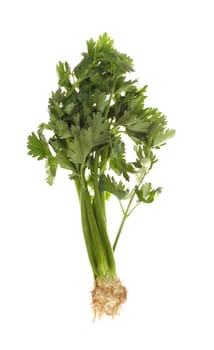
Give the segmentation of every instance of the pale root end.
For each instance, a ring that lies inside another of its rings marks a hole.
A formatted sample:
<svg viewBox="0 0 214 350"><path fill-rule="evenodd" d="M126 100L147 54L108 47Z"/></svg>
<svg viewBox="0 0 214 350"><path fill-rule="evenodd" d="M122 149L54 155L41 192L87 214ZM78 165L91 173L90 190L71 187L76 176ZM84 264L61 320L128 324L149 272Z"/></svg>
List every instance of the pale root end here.
<svg viewBox="0 0 214 350"><path fill-rule="evenodd" d="M100 278L95 280L94 288L92 292L92 307L94 314L94 320L97 316L100 319L104 314L110 316L114 318L115 315L119 314L122 304L126 302L127 296L127 291L125 287L121 283L120 278L115 278L103 279Z"/></svg>

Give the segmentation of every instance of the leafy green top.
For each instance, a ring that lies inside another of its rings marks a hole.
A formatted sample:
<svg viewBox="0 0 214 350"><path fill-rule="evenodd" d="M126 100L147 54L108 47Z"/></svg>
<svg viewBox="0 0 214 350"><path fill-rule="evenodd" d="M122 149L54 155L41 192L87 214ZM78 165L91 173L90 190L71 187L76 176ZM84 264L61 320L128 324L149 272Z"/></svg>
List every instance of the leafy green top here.
<svg viewBox="0 0 214 350"><path fill-rule="evenodd" d="M136 84L137 80L129 80L125 75L133 70L133 63L131 58L125 54L118 52L114 47L113 41L105 32L96 42L91 39L87 42L87 52L83 53L81 62L71 71L69 64L60 62L57 64L58 82L59 88L49 98L49 121L40 125L37 133L32 133L28 138L28 153L39 160L46 159L47 181L51 186L58 166L70 170L70 178L75 180L79 178L83 168L87 170L87 183L93 192L93 177L97 176L100 191L114 194L119 200L129 198L135 194L138 202L150 203L160 191L160 187L154 191L150 183L143 183L144 178L157 159L153 152L154 149L159 149L170 138L174 135L175 131L167 128L166 117L155 108L146 108L144 104L145 100L146 86L140 89ZM129 136L135 155L131 162L127 161L126 147L123 135ZM128 189L127 183L131 176L136 176L137 182L132 190ZM45 138L45 129L53 133L50 138Z"/></svg>

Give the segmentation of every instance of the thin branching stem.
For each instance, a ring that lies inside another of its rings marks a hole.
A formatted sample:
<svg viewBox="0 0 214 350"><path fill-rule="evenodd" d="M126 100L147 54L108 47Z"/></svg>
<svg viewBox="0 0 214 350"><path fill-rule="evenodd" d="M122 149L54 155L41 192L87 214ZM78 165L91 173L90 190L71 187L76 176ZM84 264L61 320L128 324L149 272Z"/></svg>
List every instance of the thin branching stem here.
<svg viewBox="0 0 214 350"><path fill-rule="evenodd" d="M128 216L130 216L133 211L137 208L140 203L138 201L135 206L131 209L127 215Z"/></svg>
<svg viewBox="0 0 214 350"><path fill-rule="evenodd" d="M124 216L125 212L125 211L123 206L121 200L119 200L120 207Z"/></svg>
<svg viewBox="0 0 214 350"><path fill-rule="evenodd" d="M137 204L131 209L131 206L133 201L136 194L136 189L141 186L145 177L146 173L141 177L141 178L137 186L132 190L128 204L125 211L123 207L123 215L117 234L115 240L113 244L113 251L115 251L117 245L122 231L126 220L133 211L134 210L135 210L139 203L135 203Z"/></svg>
<svg viewBox="0 0 214 350"><path fill-rule="evenodd" d="M129 211L135 195L135 191L133 190L131 195L127 206L124 212L122 220L117 233L113 246L113 251L115 251L117 244L121 234L123 228L126 220L128 216Z"/></svg>

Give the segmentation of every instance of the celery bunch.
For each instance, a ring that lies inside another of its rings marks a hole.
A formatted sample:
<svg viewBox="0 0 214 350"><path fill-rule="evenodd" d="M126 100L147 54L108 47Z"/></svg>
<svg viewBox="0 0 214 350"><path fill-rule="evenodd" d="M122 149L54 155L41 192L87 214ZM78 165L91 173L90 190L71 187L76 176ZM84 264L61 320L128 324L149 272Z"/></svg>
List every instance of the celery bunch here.
<svg viewBox="0 0 214 350"><path fill-rule="evenodd" d="M107 314L113 316L118 313L122 303L126 300L126 289L121 283L117 274L114 253L116 247L126 219L140 203L151 203L161 191L161 188L153 188L151 183L145 182L145 177L157 161L154 151L160 148L170 138L175 134L174 130L167 128L167 121L165 116L155 108L148 108L144 107L146 87L138 88L135 80L128 79L126 74L133 71L133 63L130 57L116 50L112 39L105 32L96 42L92 39L87 42L87 51L82 54L83 58L77 66L72 70L67 62L59 62L57 66L58 80L58 89L52 93L49 102L49 122L40 124L36 133L32 133L28 138L28 154L46 162L47 182L52 186L58 167L70 170L69 177L75 184L79 199L82 223L82 230L84 235L87 251L95 282L92 294L92 304L95 315ZM115 240L112 245L108 235L106 211L106 201L110 195L117 196L122 212L122 221L115 236ZM130 142L134 155L132 161L127 161L126 142ZM45 134L46 129L52 133L48 139Z"/></svg>

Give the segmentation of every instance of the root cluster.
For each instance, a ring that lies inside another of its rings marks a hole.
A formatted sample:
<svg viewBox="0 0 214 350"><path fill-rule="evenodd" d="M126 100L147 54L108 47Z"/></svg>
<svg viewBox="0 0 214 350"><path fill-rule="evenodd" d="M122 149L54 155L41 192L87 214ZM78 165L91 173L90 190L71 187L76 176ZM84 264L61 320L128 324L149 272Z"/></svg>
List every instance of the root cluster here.
<svg viewBox="0 0 214 350"><path fill-rule="evenodd" d="M92 307L94 314L94 320L97 316L100 319L104 314L113 317L119 313L121 306L126 301L127 297L127 291L125 287L121 283L120 278L102 279L100 278L95 280L94 288L92 292Z"/></svg>

